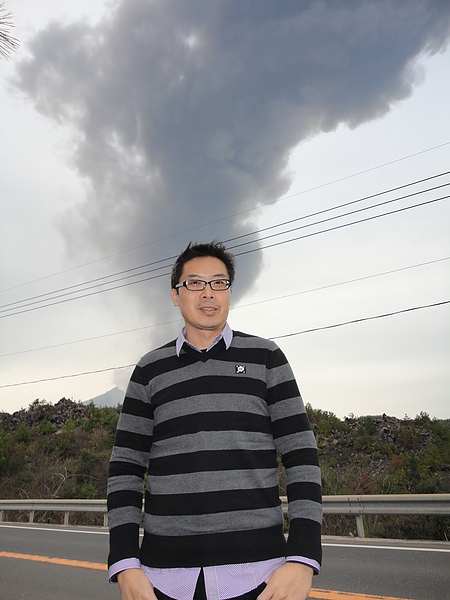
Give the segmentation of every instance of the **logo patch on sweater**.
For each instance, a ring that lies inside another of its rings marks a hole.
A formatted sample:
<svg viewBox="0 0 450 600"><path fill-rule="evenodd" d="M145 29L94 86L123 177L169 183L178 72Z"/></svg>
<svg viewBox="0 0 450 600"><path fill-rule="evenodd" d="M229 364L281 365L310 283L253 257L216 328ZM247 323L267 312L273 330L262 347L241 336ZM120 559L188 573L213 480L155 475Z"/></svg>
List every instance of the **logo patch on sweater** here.
<svg viewBox="0 0 450 600"><path fill-rule="evenodd" d="M244 365L235 365L235 373L238 374L246 374L246 366Z"/></svg>

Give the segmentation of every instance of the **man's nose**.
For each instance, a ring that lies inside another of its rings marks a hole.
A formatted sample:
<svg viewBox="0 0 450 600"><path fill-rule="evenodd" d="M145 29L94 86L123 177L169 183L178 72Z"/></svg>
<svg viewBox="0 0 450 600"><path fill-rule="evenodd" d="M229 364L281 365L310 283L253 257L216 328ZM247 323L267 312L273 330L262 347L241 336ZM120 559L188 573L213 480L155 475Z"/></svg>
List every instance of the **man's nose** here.
<svg viewBox="0 0 450 600"><path fill-rule="evenodd" d="M202 296L206 298L206 297L210 298L215 296L214 292L209 284L208 283L202 293Z"/></svg>

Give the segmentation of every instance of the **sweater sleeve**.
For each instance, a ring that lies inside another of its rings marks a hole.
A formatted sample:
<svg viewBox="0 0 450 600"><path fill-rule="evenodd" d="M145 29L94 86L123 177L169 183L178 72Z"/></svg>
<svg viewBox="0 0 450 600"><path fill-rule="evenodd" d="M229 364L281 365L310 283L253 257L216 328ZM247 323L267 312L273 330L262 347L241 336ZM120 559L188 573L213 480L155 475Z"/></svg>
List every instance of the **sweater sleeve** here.
<svg viewBox="0 0 450 600"><path fill-rule="evenodd" d="M110 534L110 550L108 560L108 567L122 560L133 558L140 560L139 537L139 529L142 518L142 508L145 476L152 442L153 426L152 410L147 392L145 368L138 364L134 370L128 385L120 417L118 423L114 445L110 460L107 495L108 523Z"/></svg>
<svg viewBox="0 0 450 600"><path fill-rule="evenodd" d="M270 351L267 366L267 382L268 390L267 401L269 408L275 445L280 454L286 473L286 488L288 503L289 532L287 547L287 556L302 556L321 563L321 533L322 511L321 478L317 446L293 372L282 351L274 343L274 348Z"/></svg>

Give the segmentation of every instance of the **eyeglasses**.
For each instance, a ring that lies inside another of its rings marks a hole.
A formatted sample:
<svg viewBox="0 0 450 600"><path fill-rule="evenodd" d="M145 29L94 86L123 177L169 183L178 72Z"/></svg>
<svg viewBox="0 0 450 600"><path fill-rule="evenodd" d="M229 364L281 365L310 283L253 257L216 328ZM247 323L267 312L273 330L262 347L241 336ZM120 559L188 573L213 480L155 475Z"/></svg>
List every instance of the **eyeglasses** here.
<svg viewBox="0 0 450 600"><path fill-rule="evenodd" d="M177 284L175 287L177 289L181 287L185 287L189 291L201 291L205 289L208 283L213 291L225 291L231 287L231 281L227 279L217 279L209 281L206 281L198 279L188 279L183 282Z"/></svg>

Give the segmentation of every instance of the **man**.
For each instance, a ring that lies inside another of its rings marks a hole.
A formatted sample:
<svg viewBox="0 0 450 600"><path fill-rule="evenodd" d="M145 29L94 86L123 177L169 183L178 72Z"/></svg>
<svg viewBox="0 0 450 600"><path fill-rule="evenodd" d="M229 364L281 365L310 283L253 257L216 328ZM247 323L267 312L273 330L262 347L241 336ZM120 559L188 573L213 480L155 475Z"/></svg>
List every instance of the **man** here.
<svg viewBox="0 0 450 600"><path fill-rule="evenodd" d="M112 581L118 580L122 600L190 600L224 600L230 598L254 600L305 600L309 595L313 573L320 571L321 491L317 448L292 371L280 349L271 341L232 330L227 322L235 270L234 258L221 243L190 244L178 258L172 270L171 293L174 306L180 309L185 325L178 338L144 356L137 365L130 380L118 426L110 464L108 487L108 513L110 532L109 576ZM276 452L280 453L286 472L290 527L287 542L283 533L283 520L278 487ZM144 538L139 548L143 488L145 477Z"/></svg>

